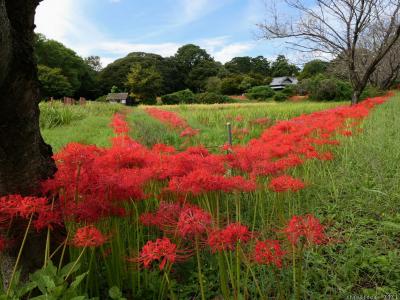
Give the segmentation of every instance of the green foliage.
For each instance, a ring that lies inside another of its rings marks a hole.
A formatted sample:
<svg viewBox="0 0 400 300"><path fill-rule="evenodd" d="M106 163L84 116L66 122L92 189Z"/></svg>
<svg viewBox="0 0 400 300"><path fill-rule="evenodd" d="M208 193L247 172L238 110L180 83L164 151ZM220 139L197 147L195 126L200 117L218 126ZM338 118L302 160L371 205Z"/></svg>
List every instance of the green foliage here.
<svg viewBox="0 0 400 300"><path fill-rule="evenodd" d="M147 104L155 104L157 95L159 93L162 86L162 77L161 75L154 66L144 66L141 64L137 63L132 65L131 69L127 76L127 80L126 85L132 93L132 97L139 100L139 102Z"/></svg>
<svg viewBox="0 0 400 300"><path fill-rule="evenodd" d="M38 65L38 77L40 84L40 88L42 96L46 98L54 97L55 98L61 98L65 96L73 96L73 91L72 87L67 78L62 74L62 70L59 68L52 68L42 65Z"/></svg>
<svg viewBox="0 0 400 300"><path fill-rule="evenodd" d="M73 106L65 105L58 102L54 102L50 104L40 104L41 111L40 116L40 128L44 129L47 128L47 129L62 126L67 125L74 121L81 120L85 117L84 111L75 109Z"/></svg>
<svg viewBox="0 0 400 300"><path fill-rule="evenodd" d="M275 93L274 97L273 97L275 101L280 102L282 102L288 100L289 96L286 93L282 92L278 92L276 93Z"/></svg>
<svg viewBox="0 0 400 300"><path fill-rule="evenodd" d="M276 59L272 64L271 69L271 73L273 77L275 77L290 76L297 75L299 71L299 69L296 65L290 64L288 59L283 55L279 55Z"/></svg>
<svg viewBox="0 0 400 300"><path fill-rule="evenodd" d="M316 59L306 63L303 68L302 72L299 75L299 80L303 79L310 78L319 74L322 74L326 72L328 68L329 64L330 63L320 60Z"/></svg>
<svg viewBox="0 0 400 300"><path fill-rule="evenodd" d="M252 76L248 75L243 76L243 78L238 88L243 91L246 91L251 88L256 86L260 86L264 84L265 83L265 79L263 76L255 74L252 74Z"/></svg>
<svg viewBox="0 0 400 300"><path fill-rule="evenodd" d="M284 89L281 92L289 97L294 96L296 94L297 90L297 86L295 85L286 85Z"/></svg>
<svg viewBox="0 0 400 300"><path fill-rule="evenodd" d="M227 96L215 93L210 92L206 92L204 93L196 94L196 103L201 104L207 104L224 103L228 103L233 102L232 99Z"/></svg>
<svg viewBox="0 0 400 300"><path fill-rule="evenodd" d="M220 78L215 76L211 77L209 77L206 82L205 89L208 92L220 93L221 91L221 84L222 82Z"/></svg>
<svg viewBox="0 0 400 300"><path fill-rule="evenodd" d="M274 96L275 92L274 91L271 87L267 86L257 86L248 90L248 91L245 96L252 100L265 100Z"/></svg>
<svg viewBox="0 0 400 300"><path fill-rule="evenodd" d="M206 87L207 79L217 75L221 66L203 49L198 46L192 44L188 44L183 46L179 48L174 58L180 72L183 76L185 84L188 88L196 92L203 91Z"/></svg>
<svg viewBox="0 0 400 300"><path fill-rule="evenodd" d="M237 75L233 75L235 76L230 76L222 79L221 84L221 94L228 95L238 95L243 93L244 91L240 86L242 82L243 78L243 76Z"/></svg>
<svg viewBox="0 0 400 300"><path fill-rule="evenodd" d="M163 104L181 104L186 103L186 104L195 102L195 97L194 93L191 90L188 89L184 90L162 96L161 99Z"/></svg>
<svg viewBox="0 0 400 300"><path fill-rule="evenodd" d="M121 92L119 88L117 86L113 85L111 88L110 93L117 93Z"/></svg>
<svg viewBox="0 0 400 300"><path fill-rule="evenodd" d="M227 70L231 73L238 74L255 74L265 76L270 76L271 74L270 67L270 63L267 59L262 56L258 56L254 58L246 56L244 57L236 57L231 60L224 65Z"/></svg>
<svg viewBox="0 0 400 300"><path fill-rule="evenodd" d="M90 65L73 51L62 44L54 40L46 39L42 34L37 34L35 37L35 53L38 65L42 65L51 68L56 68L61 70L61 74L67 78L72 90L72 94L76 97L82 96L91 99L98 97L99 93L97 79L97 74L92 65Z"/></svg>
<svg viewBox="0 0 400 300"><path fill-rule="evenodd" d="M378 87L371 85L367 85L367 86L362 93L360 97L361 100L368 98L370 98L384 95L385 93L385 91L383 91Z"/></svg>
<svg viewBox="0 0 400 300"><path fill-rule="evenodd" d="M303 80L300 85L300 89L304 89L308 93L311 100L324 101L331 101L350 100L352 96L352 89L351 84L345 81L334 78L327 78L321 75L318 75L312 78Z"/></svg>
<svg viewBox="0 0 400 300"><path fill-rule="evenodd" d="M59 271L50 260L47 265L41 269L38 270L29 276L30 277L28 282L24 284L17 284L12 290L8 297L4 295L0 295L0 299L20 299L29 293L40 294L39 296L29 297L29 299L36 300L85 300L89 298L80 294L79 291L79 286L88 274L87 272L76 276L69 284L66 277L79 271L80 265L72 262L65 266Z"/></svg>

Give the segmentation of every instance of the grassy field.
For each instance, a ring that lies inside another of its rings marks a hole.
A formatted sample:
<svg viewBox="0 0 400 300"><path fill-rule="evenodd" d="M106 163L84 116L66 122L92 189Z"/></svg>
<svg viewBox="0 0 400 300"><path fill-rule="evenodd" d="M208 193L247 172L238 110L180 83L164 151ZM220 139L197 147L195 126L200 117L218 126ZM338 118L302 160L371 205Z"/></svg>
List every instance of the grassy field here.
<svg viewBox="0 0 400 300"><path fill-rule="evenodd" d="M43 136L46 142L52 146L55 153L68 143L75 142L86 144L95 144L101 146L110 146L110 138L114 135L109 125L111 118L114 113L123 109L121 105L113 105L101 103L93 103L89 102L83 106L78 106L64 105L58 102L52 103L41 103L40 108L41 112L40 119L40 125Z"/></svg>
<svg viewBox="0 0 400 300"><path fill-rule="evenodd" d="M257 266L250 267L245 260L239 266L237 254L228 253L225 262L209 252L201 253L202 274L198 275L196 271L196 255L183 263L176 264L170 278L164 279L157 268L150 271L126 270L119 258L129 256L128 248L137 253L145 242L159 236L159 232L145 228L137 223L139 212L153 211L159 202L152 198L134 205L133 219L110 219L97 224L105 233L111 229L119 234L110 241L111 256L104 259L105 271L101 262L105 249L101 248L99 264L92 263L94 251L80 259L82 264L91 270L84 291L94 295L106 295L103 286L117 286L127 295L134 294L141 299L152 299L152 294L167 297L168 289L179 299L200 299L199 277L204 277L206 299L222 299L221 275L226 265L226 274L231 287L241 289L243 299L260 299L260 289L273 299L365 299L370 296L374 299L395 299L400 296L400 166L400 124L397 119L400 108L400 93L389 101L376 107L362 123L361 130L350 137L339 136L340 146L327 148L333 152L334 160L330 161L308 160L302 165L290 171L290 175L303 180L308 185L299 192L279 194L265 188L249 193L233 193L211 192L189 199L194 203L213 212L217 203L217 212L221 209L237 221L243 222L267 238L280 236L275 229L281 228L292 215L312 214L320 219L330 240L323 245L292 251L296 258L279 270ZM226 123L230 121L235 129L248 129L249 133L240 139L237 135L233 143L246 143L249 139L259 137L262 131L276 121L334 107L344 103L306 103L161 106L160 109L176 112L193 128L200 129L200 134L190 139L189 144L221 145L226 142ZM45 139L57 149L72 141L107 146L112 133L109 123L114 112L125 109L121 106L93 104L83 107L52 107L48 104L43 104L41 125ZM173 128L149 116L143 106L125 110L131 136L145 145L150 146L160 142L182 148L183 139L179 137L180 129ZM158 194L163 186L159 183L150 185L150 193ZM261 126L251 121L267 116L271 121ZM71 257L76 259L80 255L78 250L71 250ZM260 183L267 184L269 179L260 179Z"/></svg>

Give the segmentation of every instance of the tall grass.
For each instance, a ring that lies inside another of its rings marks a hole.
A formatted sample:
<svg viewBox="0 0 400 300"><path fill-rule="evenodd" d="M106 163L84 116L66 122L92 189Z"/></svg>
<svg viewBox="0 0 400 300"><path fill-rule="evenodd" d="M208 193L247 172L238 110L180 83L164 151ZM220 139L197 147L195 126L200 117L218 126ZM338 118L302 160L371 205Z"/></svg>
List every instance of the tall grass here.
<svg viewBox="0 0 400 300"><path fill-rule="evenodd" d="M227 142L227 132L226 123L231 123L233 129L248 129L249 133L243 136L234 134L234 143L240 143L245 144L252 138L257 138L267 126L278 120L286 120L300 115L331 108L343 105L343 102L326 102L278 103L273 102L271 103L253 103L217 104L207 105L203 104L185 105L174 105L162 106L161 109L176 112L187 121L192 128L200 129L199 135L194 139L193 144L201 143L206 146L216 147L221 146ZM143 113L146 106L137 108L129 120L135 124L132 127L132 137L141 141L148 145L152 145L156 143L164 143L173 145L179 147L182 142L179 138L179 134ZM252 123L255 119L268 117L272 121L264 126Z"/></svg>
<svg viewBox="0 0 400 300"><path fill-rule="evenodd" d="M126 107L117 104L113 105L104 103L87 102L86 105L65 105L60 102L45 102L39 104L40 110L40 128L46 142L50 144L55 152L59 151L62 147L71 142L76 142L84 144L95 144L101 146L110 146L109 140L112 136L112 130L108 127L113 114L121 110L126 109Z"/></svg>

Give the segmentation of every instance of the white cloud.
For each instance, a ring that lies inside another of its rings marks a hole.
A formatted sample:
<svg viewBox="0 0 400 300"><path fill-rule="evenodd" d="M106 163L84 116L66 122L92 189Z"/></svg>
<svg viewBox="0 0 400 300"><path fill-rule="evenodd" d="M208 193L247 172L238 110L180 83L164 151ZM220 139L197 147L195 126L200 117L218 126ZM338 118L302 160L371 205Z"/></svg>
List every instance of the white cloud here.
<svg viewBox="0 0 400 300"><path fill-rule="evenodd" d="M228 44L224 46L213 54L216 60L224 63L230 60L234 57L243 55L245 52L253 48L254 47L253 43L235 43L233 44Z"/></svg>
<svg viewBox="0 0 400 300"><path fill-rule="evenodd" d="M176 43L169 43L151 44L131 43L118 41L114 41L110 40L111 41L100 42L96 47L100 50L117 55L125 55L131 52L147 52L154 53L158 54L162 56L170 56L174 54L178 49L181 45Z"/></svg>
<svg viewBox="0 0 400 300"><path fill-rule="evenodd" d="M218 61L225 62L236 56L241 55L255 46L253 42L232 43L229 36L222 36L179 43L175 42L157 43L138 43L110 38L101 32L85 15L85 11L89 8L89 4L95 5L93 0L45 0L38 6L36 18L37 32L43 33L49 38L54 39L61 42L75 51L81 56L100 55L104 66L116 59L124 56L131 52L149 52L158 54L165 57L174 55L180 46L187 43L194 43L205 49ZM185 8L186 22L192 21L216 7L211 0L181 0ZM204 8L210 4L212 8ZM120 0L109 0L114 2ZM220 3L227 1L223 0Z"/></svg>

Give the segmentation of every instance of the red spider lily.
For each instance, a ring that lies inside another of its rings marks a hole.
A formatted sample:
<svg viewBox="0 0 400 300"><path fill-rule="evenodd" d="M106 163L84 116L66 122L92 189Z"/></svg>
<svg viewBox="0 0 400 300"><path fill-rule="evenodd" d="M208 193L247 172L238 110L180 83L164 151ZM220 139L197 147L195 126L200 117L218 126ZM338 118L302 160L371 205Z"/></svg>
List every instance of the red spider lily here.
<svg viewBox="0 0 400 300"><path fill-rule="evenodd" d="M238 115L235 117L235 121L239 122L243 121L244 118L242 117L244 116Z"/></svg>
<svg viewBox="0 0 400 300"><path fill-rule="evenodd" d="M138 262L143 264L145 268L150 268L150 267L154 261L160 262L159 269L163 270L167 262L171 264L175 263L178 260L183 258L177 254L177 246L173 243L168 238L164 237L155 241L149 241L145 244L140 252L139 258L129 259L129 261Z"/></svg>
<svg viewBox="0 0 400 300"><path fill-rule="evenodd" d="M179 117L179 115L173 112L163 110L155 108L146 108L146 112L151 116L156 119L173 127L174 128L187 128L188 126L187 122L183 119Z"/></svg>
<svg viewBox="0 0 400 300"><path fill-rule="evenodd" d="M129 132L129 127L126 121L125 120L125 116L121 114L117 113L118 114L115 114L112 120L111 126L114 130L114 133L119 134L125 134Z"/></svg>
<svg viewBox="0 0 400 300"><path fill-rule="evenodd" d="M285 192L290 191L295 192L304 188L305 184L300 180L287 175L283 175L272 179L269 184L269 187L272 191L277 192Z"/></svg>
<svg viewBox="0 0 400 300"><path fill-rule="evenodd" d="M20 195L10 195L6 196L0 197L0 214L8 218L19 217L27 219L31 217L33 214L40 213L44 211L48 210L49 206L48 205L48 201L46 198L30 197L24 197Z"/></svg>
<svg viewBox="0 0 400 300"><path fill-rule="evenodd" d="M158 228L166 232L174 232L180 216L182 208L178 203L174 203L160 202L159 208L154 214L150 213L145 213L140 216L140 220L143 225L148 226L153 226Z"/></svg>
<svg viewBox="0 0 400 300"><path fill-rule="evenodd" d="M228 177L223 176L214 174L203 169L198 170L194 171L185 176L181 177L175 177L170 180L167 190L178 193L185 194L190 193L194 195L198 195L204 193L214 191L222 191L226 192L239 191L252 191L256 189L256 185L254 181L247 180L240 176Z"/></svg>
<svg viewBox="0 0 400 300"><path fill-rule="evenodd" d="M218 230L214 230L209 233L208 244L213 252L221 251L226 250L231 250L231 251L235 250L238 243L247 243L251 239L253 235L251 231L249 231L248 227L239 223L231 223L223 229Z"/></svg>
<svg viewBox="0 0 400 300"><path fill-rule="evenodd" d="M282 266L282 259L285 255L285 252L281 248L280 243L276 240L267 240L263 241L257 241L252 256L254 260L257 264L266 265L274 265L279 268L283 267Z"/></svg>
<svg viewBox="0 0 400 300"><path fill-rule="evenodd" d="M89 226L82 227L77 230L75 235L72 241L72 244L76 247L98 247L102 245L107 241L107 237L102 234L97 228L92 225L87 225Z"/></svg>
<svg viewBox="0 0 400 300"><path fill-rule="evenodd" d="M287 237L287 238L292 245L295 245L299 243L301 238L305 238L306 242L310 244L322 244L326 241L326 237L324 233L324 228L321 224L319 220L312 215L308 215L300 216L293 216L289 222L286 228L283 230Z"/></svg>
<svg viewBox="0 0 400 300"><path fill-rule="evenodd" d="M33 221L33 224L37 231L39 231L43 229L54 229L54 226L62 226L63 222L61 212L57 209L58 210L53 210L41 211L38 215L37 219Z"/></svg>
<svg viewBox="0 0 400 300"><path fill-rule="evenodd" d="M197 237L206 233L211 224L211 216L210 214L195 206L188 206L183 208L179 216L177 226L177 230L179 234L183 237Z"/></svg>
<svg viewBox="0 0 400 300"><path fill-rule="evenodd" d="M176 152L176 149L174 147L163 144L155 144L152 149L154 151L158 153L167 154L172 154Z"/></svg>
<svg viewBox="0 0 400 300"><path fill-rule="evenodd" d="M180 137L192 137L197 135L198 133L199 135L200 130L198 129L194 129L190 127L185 128L180 134Z"/></svg>

